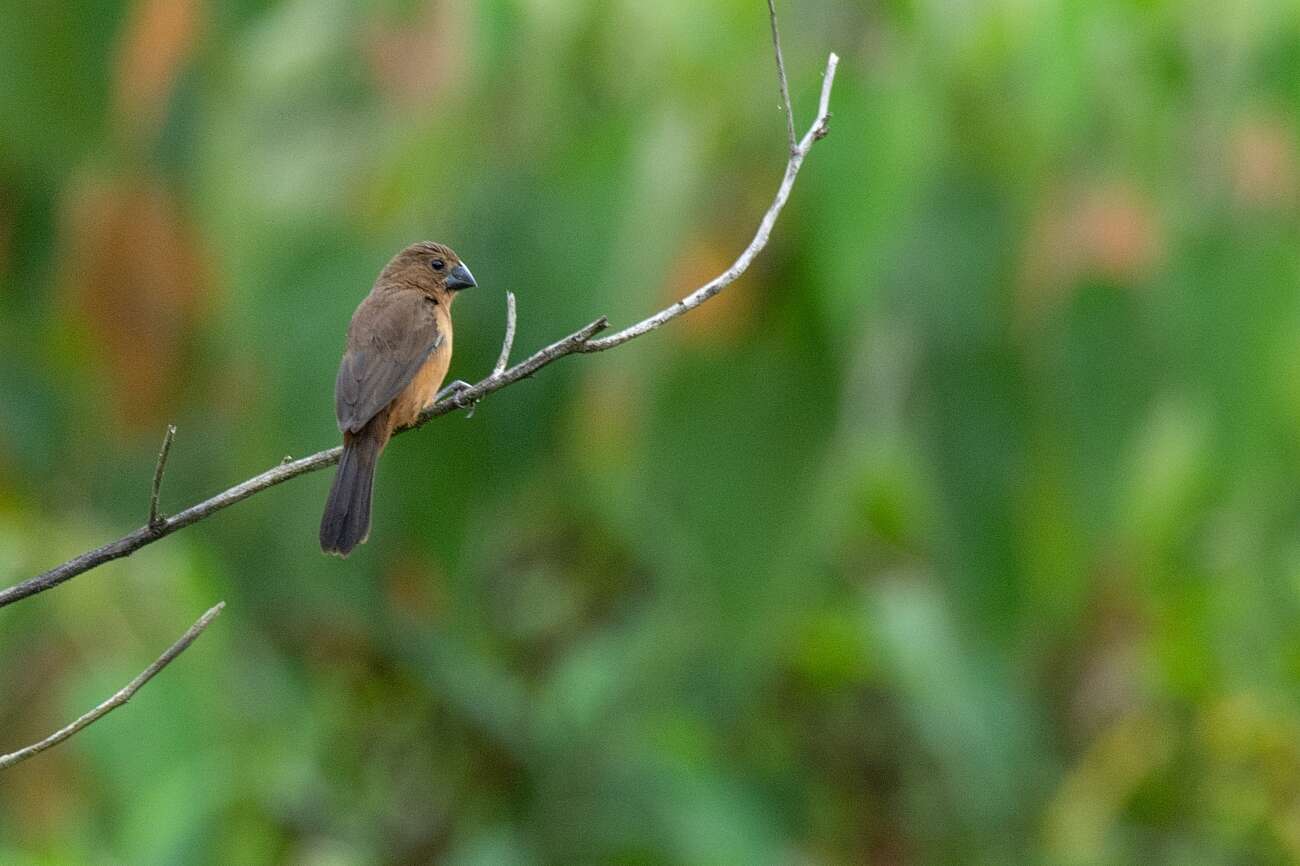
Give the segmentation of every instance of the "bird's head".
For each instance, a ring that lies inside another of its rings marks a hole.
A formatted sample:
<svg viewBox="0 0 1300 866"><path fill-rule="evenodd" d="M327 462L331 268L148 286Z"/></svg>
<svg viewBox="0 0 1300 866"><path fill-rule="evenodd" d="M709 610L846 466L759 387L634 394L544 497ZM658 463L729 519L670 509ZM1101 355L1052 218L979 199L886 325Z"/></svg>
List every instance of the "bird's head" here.
<svg viewBox="0 0 1300 866"><path fill-rule="evenodd" d="M380 276L379 285L403 285L417 288L436 299L450 301L458 291L477 285L472 274L455 252L445 245L429 241L423 241L408 246L396 255L385 267Z"/></svg>

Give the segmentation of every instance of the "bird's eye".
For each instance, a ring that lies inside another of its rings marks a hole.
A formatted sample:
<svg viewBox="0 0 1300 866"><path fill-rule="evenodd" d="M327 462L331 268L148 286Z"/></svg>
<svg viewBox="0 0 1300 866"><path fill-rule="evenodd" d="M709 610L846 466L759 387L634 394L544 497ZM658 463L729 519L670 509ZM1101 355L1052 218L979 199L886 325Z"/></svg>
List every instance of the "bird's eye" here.
<svg viewBox="0 0 1300 866"><path fill-rule="evenodd" d="M441 259L434 259L429 263L433 270L438 271L442 271L445 266L445 262Z"/></svg>

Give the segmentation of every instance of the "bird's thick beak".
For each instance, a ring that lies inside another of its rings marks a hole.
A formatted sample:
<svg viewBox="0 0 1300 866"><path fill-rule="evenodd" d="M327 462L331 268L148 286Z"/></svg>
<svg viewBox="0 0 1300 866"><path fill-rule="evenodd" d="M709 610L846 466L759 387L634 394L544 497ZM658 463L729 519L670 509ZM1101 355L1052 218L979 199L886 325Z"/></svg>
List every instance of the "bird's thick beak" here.
<svg viewBox="0 0 1300 866"><path fill-rule="evenodd" d="M449 290L456 291L477 286L476 282L469 269L462 264L458 264L449 271L446 287Z"/></svg>

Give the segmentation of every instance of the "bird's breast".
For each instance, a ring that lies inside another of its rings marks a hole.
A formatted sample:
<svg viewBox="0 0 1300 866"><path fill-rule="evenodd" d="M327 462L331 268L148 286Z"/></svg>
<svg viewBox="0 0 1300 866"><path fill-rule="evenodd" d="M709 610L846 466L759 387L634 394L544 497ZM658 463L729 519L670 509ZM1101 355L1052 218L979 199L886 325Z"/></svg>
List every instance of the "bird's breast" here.
<svg viewBox="0 0 1300 866"><path fill-rule="evenodd" d="M435 311L441 341L418 371L409 384L391 403L390 420L391 429L396 429L414 424L422 410L433 402L448 372L452 354L452 330L450 320L444 307L440 306Z"/></svg>

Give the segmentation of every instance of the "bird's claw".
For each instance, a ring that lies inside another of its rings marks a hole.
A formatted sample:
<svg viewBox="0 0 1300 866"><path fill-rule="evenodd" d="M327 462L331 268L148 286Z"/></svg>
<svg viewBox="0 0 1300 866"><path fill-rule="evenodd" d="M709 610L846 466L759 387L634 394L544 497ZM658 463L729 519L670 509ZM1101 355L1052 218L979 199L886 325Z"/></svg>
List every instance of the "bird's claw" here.
<svg viewBox="0 0 1300 866"><path fill-rule="evenodd" d="M449 397L453 399L454 404L461 409L468 409L467 417L472 417L478 402L478 400L464 401L461 395L473 386L462 380L455 380L439 391L435 398L435 403Z"/></svg>
<svg viewBox="0 0 1300 866"><path fill-rule="evenodd" d="M454 395L458 396L465 391L472 387L467 382L458 379L448 384L438 392L435 397L435 402L440 401L450 396Z"/></svg>

